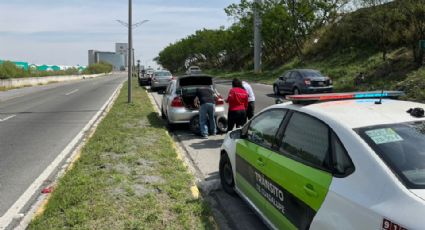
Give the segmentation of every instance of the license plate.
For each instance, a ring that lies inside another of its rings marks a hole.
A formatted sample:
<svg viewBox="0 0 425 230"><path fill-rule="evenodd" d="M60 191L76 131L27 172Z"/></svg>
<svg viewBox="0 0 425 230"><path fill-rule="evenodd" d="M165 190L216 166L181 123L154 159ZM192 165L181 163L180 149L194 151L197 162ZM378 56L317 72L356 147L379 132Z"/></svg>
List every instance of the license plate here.
<svg viewBox="0 0 425 230"><path fill-rule="evenodd" d="M324 86L326 84L323 82L318 82L319 87L320 86Z"/></svg>

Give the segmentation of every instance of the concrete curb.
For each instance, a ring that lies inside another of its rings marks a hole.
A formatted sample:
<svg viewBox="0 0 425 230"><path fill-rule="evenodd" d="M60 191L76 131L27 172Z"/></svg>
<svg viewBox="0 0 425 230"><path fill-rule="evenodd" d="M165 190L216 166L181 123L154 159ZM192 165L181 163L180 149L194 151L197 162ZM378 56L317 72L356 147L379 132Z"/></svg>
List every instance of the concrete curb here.
<svg viewBox="0 0 425 230"><path fill-rule="evenodd" d="M9 88L15 88L31 86L49 84L47 83L56 82L60 82L76 80L99 77L99 76L108 75L106 74L94 74L90 75L79 75L57 76L36 77L30 78L17 78L2 80L0 80L0 87L8 89Z"/></svg>

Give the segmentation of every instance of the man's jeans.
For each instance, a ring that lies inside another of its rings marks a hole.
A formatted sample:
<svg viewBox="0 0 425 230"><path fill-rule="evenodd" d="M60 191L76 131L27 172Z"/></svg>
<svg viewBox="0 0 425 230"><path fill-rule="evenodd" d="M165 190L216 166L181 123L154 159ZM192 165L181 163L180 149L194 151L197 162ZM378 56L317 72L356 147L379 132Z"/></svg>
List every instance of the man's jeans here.
<svg viewBox="0 0 425 230"><path fill-rule="evenodd" d="M211 103L206 103L201 105L200 106L199 113L200 131L202 136L208 136L208 133L216 134L216 126L214 117L215 109L215 104ZM209 127L208 128L207 123L209 123Z"/></svg>

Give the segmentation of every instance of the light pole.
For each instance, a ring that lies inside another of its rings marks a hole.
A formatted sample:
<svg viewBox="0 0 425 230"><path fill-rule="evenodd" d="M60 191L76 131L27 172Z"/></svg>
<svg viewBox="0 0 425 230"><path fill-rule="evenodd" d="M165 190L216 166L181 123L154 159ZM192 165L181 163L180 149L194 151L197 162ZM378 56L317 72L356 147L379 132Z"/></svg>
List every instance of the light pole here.
<svg viewBox="0 0 425 230"><path fill-rule="evenodd" d="M254 72L256 73L260 73L261 71L261 54L262 50L261 25L260 9L261 0L255 0L254 3Z"/></svg>
<svg viewBox="0 0 425 230"><path fill-rule="evenodd" d="M128 103L132 103L132 94L131 87L132 75L133 54L132 33L132 27L136 27L141 25L149 21L150 20L144 20L135 24L132 24L132 0L129 0L128 17L128 23L126 23L120 20L117 20L119 23L127 27L128 27Z"/></svg>

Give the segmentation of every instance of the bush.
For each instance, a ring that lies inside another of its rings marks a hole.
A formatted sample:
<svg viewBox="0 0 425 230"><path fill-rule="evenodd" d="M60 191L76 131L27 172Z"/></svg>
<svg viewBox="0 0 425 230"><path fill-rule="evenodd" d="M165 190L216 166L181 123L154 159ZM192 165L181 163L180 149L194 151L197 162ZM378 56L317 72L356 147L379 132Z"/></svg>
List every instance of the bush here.
<svg viewBox="0 0 425 230"><path fill-rule="evenodd" d="M112 71L113 67L112 65L106 62L102 62L101 60L101 62L90 65L82 72L85 74L95 74L104 73L108 73Z"/></svg>
<svg viewBox="0 0 425 230"><path fill-rule="evenodd" d="M16 67L16 66L13 62L7 61L6 61L1 64L0 65L0 79L3 79L25 77L29 76L29 72L23 69Z"/></svg>
<svg viewBox="0 0 425 230"><path fill-rule="evenodd" d="M57 76L66 75L75 75L79 74L79 70L76 68L70 68L66 70L52 71L40 71L32 69L26 70L23 69L16 66L13 62L9 61L6 61L1 64L0 65L0 79L18 78L33 77Z"/></svg>

